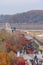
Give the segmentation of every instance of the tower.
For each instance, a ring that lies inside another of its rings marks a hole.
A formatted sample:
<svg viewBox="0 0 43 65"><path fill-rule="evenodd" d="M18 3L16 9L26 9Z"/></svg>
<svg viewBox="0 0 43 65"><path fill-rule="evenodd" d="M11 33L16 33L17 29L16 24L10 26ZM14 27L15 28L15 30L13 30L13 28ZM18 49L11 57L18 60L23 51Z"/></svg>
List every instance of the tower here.
<svg viewBox="0 0 43 65"><path fill-rule="evenodd" d="M8 32L12 33L12 31L10 23L6 23L5 26L5 30Z"/></svg>

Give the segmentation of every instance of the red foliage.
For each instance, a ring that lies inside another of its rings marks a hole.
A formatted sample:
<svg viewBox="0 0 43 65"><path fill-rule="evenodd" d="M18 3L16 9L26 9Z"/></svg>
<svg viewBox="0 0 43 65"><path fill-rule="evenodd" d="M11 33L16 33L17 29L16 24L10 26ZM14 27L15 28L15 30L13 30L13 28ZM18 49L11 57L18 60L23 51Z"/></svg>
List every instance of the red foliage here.
<svg viewBox="0 0 43 65"><path fill-rule="evenodd" d="M5 46L6 44L6 48L13 50L15 52L19 51L17 50L20 49L27 45L28 44L30 44L31 40L27 40L24 36L20 36L18 41L16 41L15 45L12 45L8 42L6 42Z"/></svg>
<svg viewBox="0 0 43 65"><path fill-rule="evenodd" d="M24 58L16 57L15 59L14 57L15 64L18 65L25 65L26 60Z"/></svg>
<svg viewBox="0 0 43 65"><path fill-rule="evenodd" d="M8 42L6 42L6 47L14 51L15 52L19 51L18 50L18 49L15 45L13 46Z"/></svg>
<svg viewBox="0 0 43 65"><path fill-rule="evenodd" d="M19 40L15 43L17 43L17 47L20 48L22 48L28 44L30 44L31 40L27 40L24 36L20 36L22 37L19 37Z"/></svg>

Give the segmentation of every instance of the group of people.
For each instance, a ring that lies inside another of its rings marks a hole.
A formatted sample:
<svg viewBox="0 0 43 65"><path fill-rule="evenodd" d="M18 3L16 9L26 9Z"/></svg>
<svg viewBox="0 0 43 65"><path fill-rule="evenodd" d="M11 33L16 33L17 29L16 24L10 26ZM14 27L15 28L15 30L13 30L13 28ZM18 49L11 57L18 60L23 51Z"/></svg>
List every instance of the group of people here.
<svg viewBox="0 0 43 65"><path fill-rule="evenodd" d="M43 65L42 62L43 64L42 60L40 60L36 57L38 56L35 56L32 62L32 65Z"/></svg>

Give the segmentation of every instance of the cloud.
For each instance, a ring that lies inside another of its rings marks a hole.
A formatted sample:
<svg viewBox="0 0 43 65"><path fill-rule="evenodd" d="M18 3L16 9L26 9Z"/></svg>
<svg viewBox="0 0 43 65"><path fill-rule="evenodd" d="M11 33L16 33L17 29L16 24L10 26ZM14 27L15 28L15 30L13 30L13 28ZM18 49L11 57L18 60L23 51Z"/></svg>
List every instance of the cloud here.
<svg viewBox="0 0 43 65"><path fill-rule="evenodd" d="M25 4L23 5L28 4L34 4L35 3L36 4L42 2L43 0L0 0L0 5L18 5L22 4L20 5Z"/></svg>
<svg viewBox="0 0 43 65"><path fill-rule="evenodd" d="M43 0L0 0L0 13L13 13L22 12L33 9L43 9Z"/></svg>

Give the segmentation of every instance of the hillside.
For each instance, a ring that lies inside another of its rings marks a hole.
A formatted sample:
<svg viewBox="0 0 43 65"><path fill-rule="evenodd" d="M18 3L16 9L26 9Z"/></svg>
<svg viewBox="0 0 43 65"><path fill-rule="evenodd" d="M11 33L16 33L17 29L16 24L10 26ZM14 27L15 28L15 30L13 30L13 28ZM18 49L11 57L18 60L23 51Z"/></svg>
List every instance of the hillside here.
<svg viewBox="0 0 43 65"><path fill-rule="evenodd" d="M32 10L27 12L26 12L13 15L0 15L0 23L10 22L11 23L38 23L42 24L43 22L43 10Z"/></svg>

